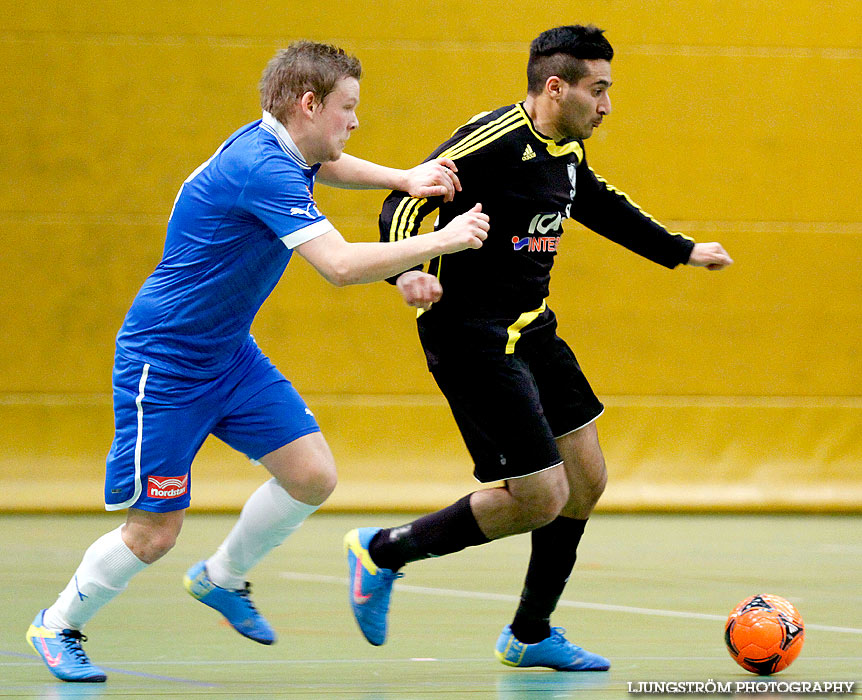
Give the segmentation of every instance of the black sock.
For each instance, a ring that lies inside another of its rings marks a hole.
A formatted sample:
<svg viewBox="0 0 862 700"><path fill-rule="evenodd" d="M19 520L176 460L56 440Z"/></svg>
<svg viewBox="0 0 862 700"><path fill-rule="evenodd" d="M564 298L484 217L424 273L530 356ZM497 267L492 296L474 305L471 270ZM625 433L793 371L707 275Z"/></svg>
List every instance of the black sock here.
<svg viewBox="0 0 862 700"><path fill-rule="evenodd" d="M470 499L468 495L448 507L399 527L383 529L377 533L371 541L368 550L373 561L379 566L396 571L409 562L432 557L441 556L463 550L467 547L483 544L489 541L479 527L469 503Z"/></svg>
<svg viewBox="0 0 862 700"><path fill-rule="evenodd" d="M547 525L531 532L532 552L519 605L511 626L514 636L523 643L536 643L550 636L550 618L557 605L576 561L577 549L587 521L568 518L560 516Z"/></svg>

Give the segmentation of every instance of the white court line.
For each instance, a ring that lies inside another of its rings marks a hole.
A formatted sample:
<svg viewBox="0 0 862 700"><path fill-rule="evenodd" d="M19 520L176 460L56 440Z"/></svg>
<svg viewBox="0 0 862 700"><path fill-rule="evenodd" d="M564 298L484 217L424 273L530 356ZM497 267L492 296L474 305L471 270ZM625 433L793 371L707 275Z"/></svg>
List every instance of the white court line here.
<svg viewBox="0 0 862 700"><path fill-rule="evenodd" d="M428 664L460 664L471 663L488 665L488 656L473 658L394 658L370 659L366 658L354 659L261 659L173 660L144 661L136 660L111 660L107 662L101 661L103 665L130 667L144 667L148 666L171 667L242 666L282 666L392 664L419 663ZM615 662L642 661L713 661L727 658L725 653L709 656L613 656ZM805 656L806 662L859 662L861 657L815 657ZM0 668L13 667L39 667L43 665L40 659L33 657L32 661L8 662L0 661ZM182 680L164 677L160 680L172 680L182 682ZM112 668L116 673L124 673L118 669Z"/></svg>
<svg viewBox="0 0 862 700"><path fill-rule="evenodd" d="M272 659L256 660L246 659L190 660L186 659L149 661L127 660L99 661L103 667L107 665L136 667L141 666L179 666L183 667L200 666L220 666L229 665L242 666L255 665L259 666L280 665L329 665L338 664L343 665L372 663L376 664L387 663L397 664L410 663L488 663L488 656L477 658L387 658L370 660L366 659ZM34 656L31 661L7 662L0 661L0 668L10 667L37 666L44 665L40 659ZM682 657L678 660L689 660L690 657ZM637 657L638 661L643 657ZM712 659L718 657L708 657Z"/></svg>
<svg viewBox="0 0 862 700"><path fill-rule="evenodd" d="M668 610L576 601L560 600L557 607L565 607L642 615L695 619L725 622L728 616L700 613ZM437 596L517 603L521 599L516 595L427 587L396 583L395 589L410 592ZM290 580L332 584L347 585L347 579L333 576L293 572L281 572L280 577ZM862 629L812 624L806 623L806 629L862 635Z"/></svg>

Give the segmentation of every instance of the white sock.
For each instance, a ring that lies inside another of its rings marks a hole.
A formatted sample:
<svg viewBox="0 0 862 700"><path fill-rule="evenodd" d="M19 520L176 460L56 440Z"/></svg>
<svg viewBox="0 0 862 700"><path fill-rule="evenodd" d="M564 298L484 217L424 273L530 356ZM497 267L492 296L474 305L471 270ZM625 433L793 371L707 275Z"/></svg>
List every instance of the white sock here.
<svg viewBox="0 0 862 700"><path fill-rule="evenodd" d="M145 568L147 564L137 558L122 540L121 526L96 540L86 551L80 564L74 575L55 603L45 612L43 625L47 628L59 630L66 629L81 630L97 611L125 589L133 576Z"/></svg>
<svg viewBox="0 0 862 700"><path fill-rule="evenodd" d="M237 590L244 587L247 572L275 547L279 545L311 515L319 506L306 504L296 500L273 478L262 485L250 496L243 508L237 523L213 556L206 561L207 572L211 580L220 587Z"/></svg>

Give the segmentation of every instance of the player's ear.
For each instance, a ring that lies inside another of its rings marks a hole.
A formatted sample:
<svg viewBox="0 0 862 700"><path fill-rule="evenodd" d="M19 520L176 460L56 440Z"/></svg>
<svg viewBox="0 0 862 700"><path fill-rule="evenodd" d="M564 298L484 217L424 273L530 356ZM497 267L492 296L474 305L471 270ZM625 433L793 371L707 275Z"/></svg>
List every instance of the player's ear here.
<svg viewBox="0 0 862 700"><path fill-rule="evenodd" d="M308 116L312 116L319 105L315 94L310 91L306 91L299 99L299 110L304 114Z"/></svg>
<svg viewBox="0 0 862 700"><path fill-rule="evenodd" d="M552 75L546 80L545 89L546 93L553 99L557 99L561 96L563 88L562 79L558 76Z"/></svg>

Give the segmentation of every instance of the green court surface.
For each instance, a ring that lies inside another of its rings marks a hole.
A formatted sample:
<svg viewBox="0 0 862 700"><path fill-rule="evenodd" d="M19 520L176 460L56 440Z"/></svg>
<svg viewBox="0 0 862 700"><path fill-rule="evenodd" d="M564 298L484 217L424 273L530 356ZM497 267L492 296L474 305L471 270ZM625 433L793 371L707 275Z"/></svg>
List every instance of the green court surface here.
<svg viewBox="0 0 862 700"><path fill-rule="evenodd" d="M854 696L862 695L862 518L852 516L596 515L588 527L576 569L554 619L572 640L613 660L610 673L572 674L505 668L493 656L494 641L514 610L529 552L529 537L515 537L439 559L410 564L393 594L389 643L376 649L362 640L349 611L341 537L351 526L399 524L411 518L397 515L317 514L252 573L255 601L280 634L278 643L268 648L246 640L220 622L217 613L191 599L180 584L187 566L210 554L233 524L234 516L189 515L177 548L141 575L87 626L89 656L110 673L107 684L77 685L54 681L23 640L35 612L51 603L75 569L86 546L122 520L117 513L97 516L0 516L3 538L0 556L3 595L0 607L0 698L336 698L350 700L589 698L634 698L627 684L645 681L763 681L737 667L724 649L722 624L736 602L757 592L787 596L800 610L806 623L806 644L795 664L775 678L781 681L855 681Z"/></svg>

